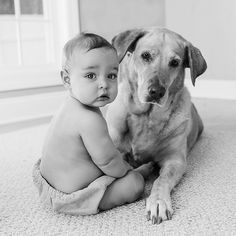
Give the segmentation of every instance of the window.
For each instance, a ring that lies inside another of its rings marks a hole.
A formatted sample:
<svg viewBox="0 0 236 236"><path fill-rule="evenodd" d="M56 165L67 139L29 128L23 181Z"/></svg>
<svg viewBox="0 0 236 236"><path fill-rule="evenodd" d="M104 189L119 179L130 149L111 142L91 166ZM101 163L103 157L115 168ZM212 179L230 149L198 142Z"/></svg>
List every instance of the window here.
<svg viewBox="0 0 236 236"><path fill-rule="evenodd" d="M58 0L0 0L0 68L1 72L0 77L0 91L4 91L9 90L52 85L61 83L58 77L60 58L62 46L66 39L79 31L78 23L79 19L78 12L77 0L72 0L68 1L64 0L56 1Z"/></svg>
<svg viewBox="0 0 236 236"><path fill-rule="evenodd" d="M0 15L0 26L1 30L0 41L1 52L0 61L0 65L16 65L20 66L22 65L26 66L35 65L46 65L55 61L51 46L52 44L52 39L50 36L51 19L48 13L49 6L47 4L43 10L43 4L42 0L21 0L17 1L11 0L0 0Z"/></svg>

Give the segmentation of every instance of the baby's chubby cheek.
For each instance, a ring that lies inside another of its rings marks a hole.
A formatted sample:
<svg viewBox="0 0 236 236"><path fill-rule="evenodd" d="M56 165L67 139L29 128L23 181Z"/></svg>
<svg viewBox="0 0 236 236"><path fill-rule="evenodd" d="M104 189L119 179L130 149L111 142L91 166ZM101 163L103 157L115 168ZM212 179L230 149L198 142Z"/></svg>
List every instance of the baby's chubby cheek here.
<svg viewBox="0 0 236 236"><path fill-rule="evenodd" d="M110 92L109 97L110 95L110 100L114 101L117 96L118 92L118 86L117 85L113 85L110 89L109 94Z"/></svg>

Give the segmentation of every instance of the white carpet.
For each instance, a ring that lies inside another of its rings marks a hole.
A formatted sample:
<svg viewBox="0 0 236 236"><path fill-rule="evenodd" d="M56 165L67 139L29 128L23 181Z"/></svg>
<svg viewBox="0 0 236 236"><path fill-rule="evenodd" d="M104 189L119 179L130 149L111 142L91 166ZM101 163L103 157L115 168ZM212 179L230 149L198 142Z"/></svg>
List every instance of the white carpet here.
<svg viewBox="0 0 236 236"><path fill-rule="evenodd" d="M0 235L84 235L88 236L97 235L107 236L114 235L130 235L134 236L143 235L221 235L236 235L236 132L232 132L228 131L224 132L218 130L206 129L202 137L190 154L189 159L188 171L180 183L175 189L172 195L174 212L173 219L165 222L159 225L154 225L147 221L144 215L144 200L120 207L111 210L94 216L79 217L62 215L54 213L48 209L44 209L40 204L38 200L38 194L32 182L31 175L32 166L39 157L41 152L42 142L48 125L41 125L41 126L4 134L0 135Z"/></svg>

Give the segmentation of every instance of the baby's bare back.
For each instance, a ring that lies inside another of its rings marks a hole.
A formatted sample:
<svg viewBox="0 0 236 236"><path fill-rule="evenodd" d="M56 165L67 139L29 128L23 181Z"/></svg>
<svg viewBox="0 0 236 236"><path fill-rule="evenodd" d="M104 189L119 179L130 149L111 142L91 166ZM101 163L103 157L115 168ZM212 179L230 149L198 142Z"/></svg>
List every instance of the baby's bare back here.
<svg viewBox="0 0 236 236"><path fill-rule="evenodd" d="M70 104L66 104L52 120L44 145L40 168L41 173L46 180L55 188L63 192L70 193L86 187L97 178L103 174L101 170L95 165L85 147L79 133L79 123L77 117Z"/></svg>

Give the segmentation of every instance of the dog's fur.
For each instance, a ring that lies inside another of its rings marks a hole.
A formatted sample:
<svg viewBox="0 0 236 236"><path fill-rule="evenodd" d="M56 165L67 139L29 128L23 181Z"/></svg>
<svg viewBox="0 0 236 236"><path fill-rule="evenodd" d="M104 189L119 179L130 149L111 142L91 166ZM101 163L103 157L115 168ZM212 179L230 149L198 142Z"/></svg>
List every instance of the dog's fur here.
<svg viewBox="0 0 236 236"><path fill-rule="evenodd" d="M186 159L188 152L194 145L203 130L203 124L191 100L190 94L184 86L185 68L190 68L192 82L195 86L195 79L205 71L207 67L206 63L200 51L189 42L179 35L166 29L153 28L151 29L136 29L123 32L116 36L112 41L114 46L117 50L120 62L119 86L119 90L117 98L108 108L106 117L108 124L109 132L115 144L121 152L128 153L132 153L133 161L137 164L153 161L160 166L160 174L153 184L150 196L146 200L146 212L148 220L152 219L152 223L159 223L163 220L170 219L173 213L170 195L172 189L179 181L185 172L187 164Z"/></svg>

